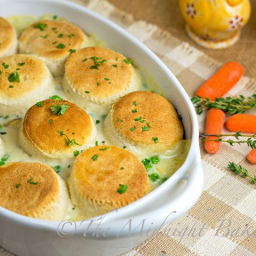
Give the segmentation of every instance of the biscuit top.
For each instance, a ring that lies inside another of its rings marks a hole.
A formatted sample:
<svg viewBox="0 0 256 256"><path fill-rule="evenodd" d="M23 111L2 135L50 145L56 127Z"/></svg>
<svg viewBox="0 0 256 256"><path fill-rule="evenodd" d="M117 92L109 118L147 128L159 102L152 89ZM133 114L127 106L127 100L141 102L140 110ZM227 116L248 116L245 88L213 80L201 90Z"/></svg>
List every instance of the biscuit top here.
<svg viewBox="0 0 256 256"><path fill-rule="evenodd" d="M176 111L170 102L165 98L155 93L143 91L138 91L127 94L123 97L113 106L112 113L112 120L115 128L118 133L125 138L135 143L147 145L154 144L159 146L162 144L167 145L171 145L179 140L183 138L183 129L182 124L178 117Z"/></svg>
<svg viewBox="0 0 256 256"><path fill-rule="evenodd" d="M118 94L129 87L132 77L132 66L129 61L122 55L107 48L95 47L88 47L78 51L70 56L67 61L65 67L65 75L71 87L73 87L81 96L96 97L100 99Z"/></svg>
<svg viewBox="0 0 256 256"><path fill-rule="evenodd" d="M14 29L9 22L5 19L1 17L0 18L0 56L7 50L9 49L12 44L14 39L15 39L16 34Z"/></svg>
<svg viewBox="0 0 256 256"><path fill-rule="evenodd" d="M24 118L23 125L23 131L24 135L39 151L51 154L70 151L86 143L90 138L93 132L93 124L88 114L82 109L76 105L64 100L57 100L49 99L36 104L29 109Z"/></svg>
<svg viewBox="0 0 256 256"><path fill-rule="evenodd" d="M88 40L87 36L83 32L80 28L72 24L65 21L41 20L34 23L22 33L22 34L18 42L27 44L26 53L34 53L40 56L50 58L59 58L67 56L71 50L75 50L81 48L84 42Z"/></svg>
<svg viewBox="0 0 256 256"><path fill-rule="evenodd" d="M0 205L10 210L23 215L34 217L40 217L41 214L57 200L59 193L60 188L58 182L56 173L48 166L41 163L32 163L14 162L0 167Z"/></svg>
<svg viewBox="0 0 256 256"><path fill-rule="evenodd" d="M132 153L115 146L99 146L90 148L82 153L77 157L73 168L72 177L77 185L76 188L82 196L90 201L99 205L106 204L114 208L126 205L136 200L149 192L149 187L148 176L145 168L139 159ZM120 184L128 187L120 191Z"/></svg>
<svg viewBox="0 0 256 256"><path fill-rule="evenodd" d="M16 98L21 97L25 94L33 90L37 87L41 85L44 80L49 76L49 72L43 61L38 58L30 56L19 54L14 55L0 58L0 96L10 98Z"/></svg>

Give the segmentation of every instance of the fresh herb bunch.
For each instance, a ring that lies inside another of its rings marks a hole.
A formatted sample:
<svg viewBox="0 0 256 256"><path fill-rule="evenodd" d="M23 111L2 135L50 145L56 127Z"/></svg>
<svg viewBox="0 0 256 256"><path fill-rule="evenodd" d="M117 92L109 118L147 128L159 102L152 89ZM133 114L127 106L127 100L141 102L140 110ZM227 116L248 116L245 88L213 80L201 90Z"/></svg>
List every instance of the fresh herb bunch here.
<svg viewBox="0 0 256 256"><path fill-rule="evenodd" d="M220 109L226 113L233 115L239 113L243 113L251 109L256 108L256 94L253 94L253 95L249 97L245 97L241 95L238 97L234 97L218 98L217 97L215 101L213 101L209 99L208 98L204 99L199 96L194 96L196 97L191 98L192 103L196 106L195 107L197 114L201 114L202 113L204 109L209 109L211 108Z"/></svg>
<svg viewBox="0 0 256 256"><path fill-rule="evenodd" d="M200 137L205 141L217 141L227 143L231 145L232 146L235 144L242 144L246 143L250 148L255 149L256 147L256 134L251 135L247 134L241 134L241 132L237 132L234 134L200 134ZM223 137L233 137L236 139L223 139ZM217 139L209 139L209 137L217 137ZM239 138L247 138L246 140L242 140Z"/></svg>
<svg viewBox="0 0 256 256"><path fill-rule="evenodd" d="M248 170L240 165L237 164L233 162L229 162L228 167L228 169L234 173L234 174L239 175L244 178L246 178L246 177L250 179L250 183L253 184L255 184L256 182L256 176L251 176L248 174Z"/></svg>

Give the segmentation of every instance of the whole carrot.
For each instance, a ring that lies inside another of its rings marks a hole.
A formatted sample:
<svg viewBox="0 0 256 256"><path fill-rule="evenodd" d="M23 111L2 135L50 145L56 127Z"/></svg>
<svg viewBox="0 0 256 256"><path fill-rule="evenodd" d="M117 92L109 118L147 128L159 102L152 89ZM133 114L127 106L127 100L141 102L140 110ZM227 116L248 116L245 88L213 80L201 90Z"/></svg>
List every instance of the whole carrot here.
<svg viewBox="0 0 256 256"><path fill-rule="evenodd" d="M248 133L256 133L256 115L248 114L236 114L232 116L230 116L226 121L226 125L225 123L226 128L230 131L239 132L237 131Z"/></svg>
<svg viewBox="0 0 256 256"><path fill-rule="evenodd" d="M256 149L252 149L247 156L247 160L252 164L256 164Z"/></svg>
<svg viewBox="0 0 256 256"><path fill-rule="evenodd" d="M203 98L208 98L213 101L217 98L221 97L229 91L240 79L244 73L244 69L242 65L236 62L229 62L225 64L214 74L214 75L199 88L196 92L196 96L199 96Z"/></svg>
<svg viewBox="0 0 256 256"><path fill-rule="evenodd" d="M208 111L206 119L205 134L221 134L224 125L225 117L225 113L221 110L212 108ZM205 141L204 144L204 148L206 151L207 152L211 154L214 154L218 152L220 147L220 142L218 141L212 141L220 138L212 136L207 136Z"/></svg>

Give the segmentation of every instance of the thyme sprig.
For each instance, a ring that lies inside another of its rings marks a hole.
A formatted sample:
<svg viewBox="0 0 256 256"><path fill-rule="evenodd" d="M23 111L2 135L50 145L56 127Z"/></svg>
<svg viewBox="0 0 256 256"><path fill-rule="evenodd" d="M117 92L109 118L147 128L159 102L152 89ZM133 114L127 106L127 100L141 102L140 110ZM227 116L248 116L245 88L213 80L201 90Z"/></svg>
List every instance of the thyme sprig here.
<svg viewBox="0 0 256 256"><path fill-rule="evenodd" d="M232 146L235 144L241 145L242 144L246 144L251 148L253 149L256 148L256 134L251 134L253 135L247 134L241 134L241 132L237 132L234 134L200 134L200 137L205 141L217 141L227 143ZM232 137L236 139L223 139L223 137ZM209 139L209 137L217 137L217 139ZM248 138L245 140L241 140L240 137L244 138Z"/></svg>
<svg viewBox="0 0 256 256"><path fill-rule="evenodd" d="M228 167L228 169L234 173L234 174L239 175L244 178L246 178L246 177L250 179L250 183L253 184L255 184L256 182L256 176L251 176L248 174L248 170L240 165L237 164L233 162L229 162Z"/></svg>
<svg viewBox="0 0 256 256"><path fill-rule="evenodd" d="M202 113L204 109L209 109L211 108L220 109L226 113L233 115L239 113L243 113L251 109L252 109L256 108L256 94L253 94L253 95L249 97L245 97L242 95L236 97L216 98L215 102L209 99L208 98L204 99L199 96L194 96L196 97L191 98L191 100L195 107L197 114L201 114Z"/></svg>

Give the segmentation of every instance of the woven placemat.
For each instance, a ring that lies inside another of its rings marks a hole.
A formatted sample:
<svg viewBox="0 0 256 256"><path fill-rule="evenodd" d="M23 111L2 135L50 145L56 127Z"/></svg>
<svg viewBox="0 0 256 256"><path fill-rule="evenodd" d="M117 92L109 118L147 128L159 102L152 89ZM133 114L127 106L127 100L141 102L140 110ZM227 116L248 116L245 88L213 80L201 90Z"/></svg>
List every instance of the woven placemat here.
<svg viewBox="0 0 256 256"><path fill-rule="evenodd" d="M229 161L233 161L246 167L252 175L256 175L256 170L245 161L245 155L250 151L247 146L236 146L222 145L220 152L215 155L207 155L201 149L205 177L203 193L199 201L189 212L161 230L153 237L123 256L179 256L183 255L224 256L228 255L237 256L251 256L256 255L256 196L255 185L249 184L247 180L238 177L227 171L227 165ZM131 16L119 10L105 0L75 0L75 1L104 16L120 25L144 43L157 54L177 77L190 96L194 95L195 90L219 68L221 64L215 61L186 43L179 40L168 33L151 24L140 21L135 21ZM241 94L248 96L254 93L256 84L254 80L244 76L239 83L230 91L228 95L237 95ZM201 130L204 125L204 116L200 115L198 119ZM0 256L12 256L0 248Z"/></svg>

